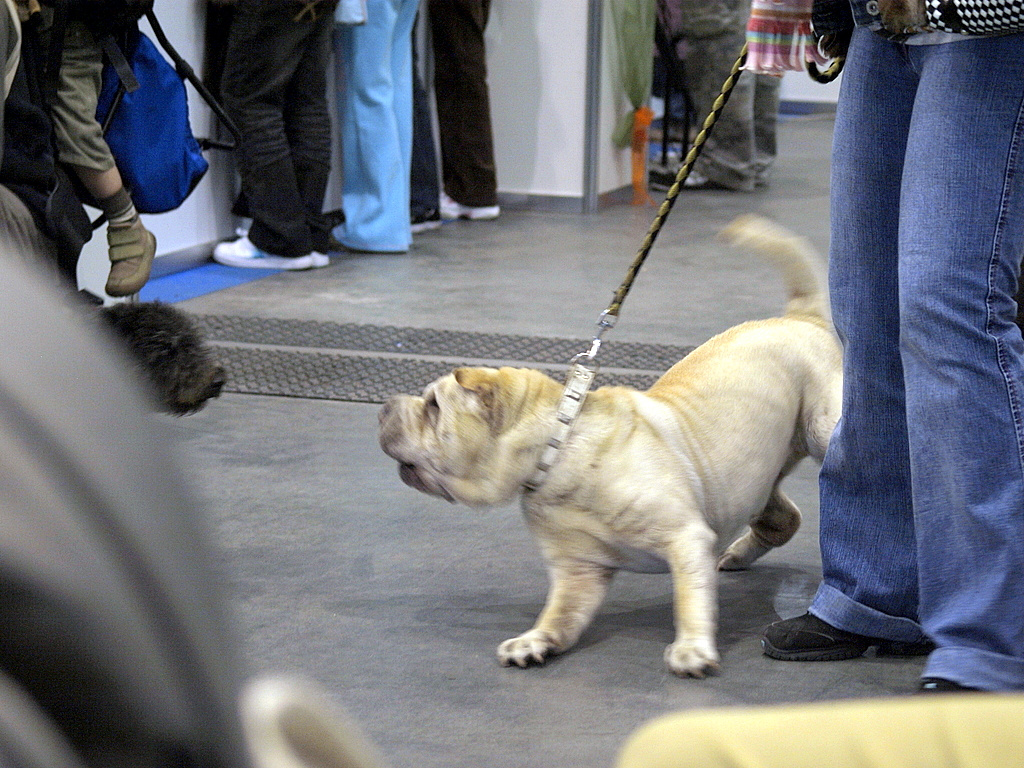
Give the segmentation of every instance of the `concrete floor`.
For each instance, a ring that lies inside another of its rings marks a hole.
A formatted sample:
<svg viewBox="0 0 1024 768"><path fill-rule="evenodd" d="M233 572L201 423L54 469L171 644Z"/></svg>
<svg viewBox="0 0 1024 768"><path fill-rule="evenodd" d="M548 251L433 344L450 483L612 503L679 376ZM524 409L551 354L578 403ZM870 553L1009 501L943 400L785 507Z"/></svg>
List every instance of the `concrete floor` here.
<svg viewBox="0 0 1024 768"><path fill-rule="evenodd" d="M404 486L376 441L377 405L227 394L198 414L172 421L183 456L211 510L213 529L248 660L256 670L300 673L320 681L355 716L394 768L459 767L574 768L610 766L627 733L654 716L677 709L904 694L914 690L922 662L873 658L826 664L782 663L762 657L758 633L772 620L802 613L818 582L816 467L806 461L783 486L804 512L805 525L790 544L770 554L748 572L722 574L719 634L722 674L703 680L680 680L664 670L661 651L672 638L669 577L622 574L615 580L605 606L576 649L538 669L503 669L494 658L498 643L529 628L542 604L547 586L542 562L515 507L476 511L427 497ZM419 236L408 255L340 256L322 271L277 274L182 303L189 312L585 338L621 280L655 211L619 205L589 216L507 210L494 222L455 222ZM771 186L754 194L684 192L624 308L610 339L691 345L739 321L777 313L783 304L780 281L771 269L714 241L715 233L738 212L762 211L826 248L829 119L786 120L780 127L780 156Z"/></svg>

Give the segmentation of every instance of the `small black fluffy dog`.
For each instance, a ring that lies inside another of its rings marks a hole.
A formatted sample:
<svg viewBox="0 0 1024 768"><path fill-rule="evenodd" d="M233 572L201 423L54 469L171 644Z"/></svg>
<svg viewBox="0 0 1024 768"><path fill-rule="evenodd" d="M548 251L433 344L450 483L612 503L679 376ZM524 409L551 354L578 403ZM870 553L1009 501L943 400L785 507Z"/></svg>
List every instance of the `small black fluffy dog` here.
<svg viewBox="0 0 1024 768"><path fill-rule="evenodd" d="M126 344L129 354L143 377L152 384L161 409L175 415L183 415L195 412L202 408L208 399L218 397L226 379L225 370L216 360L192 320L178 309L160 302L122 303L100 308L100 316Z"/></svg>

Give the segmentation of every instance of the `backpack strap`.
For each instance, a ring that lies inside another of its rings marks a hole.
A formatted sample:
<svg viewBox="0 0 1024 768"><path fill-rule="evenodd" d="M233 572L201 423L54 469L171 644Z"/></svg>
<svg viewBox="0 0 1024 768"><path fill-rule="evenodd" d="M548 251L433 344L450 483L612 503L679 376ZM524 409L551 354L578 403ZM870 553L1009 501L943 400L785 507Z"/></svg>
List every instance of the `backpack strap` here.
<svg viewBox="0 0 1024 768"><path fill-rule="evenodd" d="M131 93L139 89L140 85L127 60L121 48L117 43L113 34L108 33L98 39L97 43L116 72L126 92Z"/></svg>
<svg viewBox="0 0 1024 768"><path fill-rule="evenodd" d="M43 97L46 104L56 103L64 45L64 38L68 17L68 0L53 0L53 15L49 41L45 62L45 74L43 84Z"/></svg>

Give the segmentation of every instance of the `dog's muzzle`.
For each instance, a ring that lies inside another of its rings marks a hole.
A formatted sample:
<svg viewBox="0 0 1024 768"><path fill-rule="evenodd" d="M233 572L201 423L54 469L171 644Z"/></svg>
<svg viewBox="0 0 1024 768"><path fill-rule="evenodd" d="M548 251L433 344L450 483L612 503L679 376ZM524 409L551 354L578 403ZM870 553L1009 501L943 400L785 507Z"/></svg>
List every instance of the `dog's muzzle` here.
<svg viewBox="0 0 1024 768"><path fill-rule="evenodd" d="M399 465L399 474L402 481L407 485L425 494L442 498L452 503L456 503L456 501L447 490L428 475L422 472L416 465L404 463Z"/></svg>

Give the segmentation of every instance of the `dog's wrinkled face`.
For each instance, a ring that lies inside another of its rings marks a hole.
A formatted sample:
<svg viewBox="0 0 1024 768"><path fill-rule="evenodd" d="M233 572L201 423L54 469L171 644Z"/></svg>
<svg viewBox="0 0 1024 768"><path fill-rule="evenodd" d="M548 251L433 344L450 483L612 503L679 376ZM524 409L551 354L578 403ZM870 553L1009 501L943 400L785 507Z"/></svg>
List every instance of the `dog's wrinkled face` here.
<svg viewBox="0 0 1024 768"><path fill-rule="evenodd" d="M399 462L399 473L403 482L419 491L455 502L471 503L458 492L473 474L475 460L492 442L488 405L481 391L468 388L459 383L455 372L430 383L421 396L396 396L389 399L380 412L380 445L387 454Z"/></svg>
<svg viewBox="0 0 1024 768"><path fill-rule="evenodd" d="M513 369L462 368L440 378L428 385L421 396L398 395L388 399L380 413L379 442L385 453L399 462L399 474L404 483L422 492L472 506L484 506L508 501L518 493L523 474L529 469L528 461L515 450L519 438L507 429L521 413L523 401L531 395L528 387L521 386L529 374Z"/></svg>

